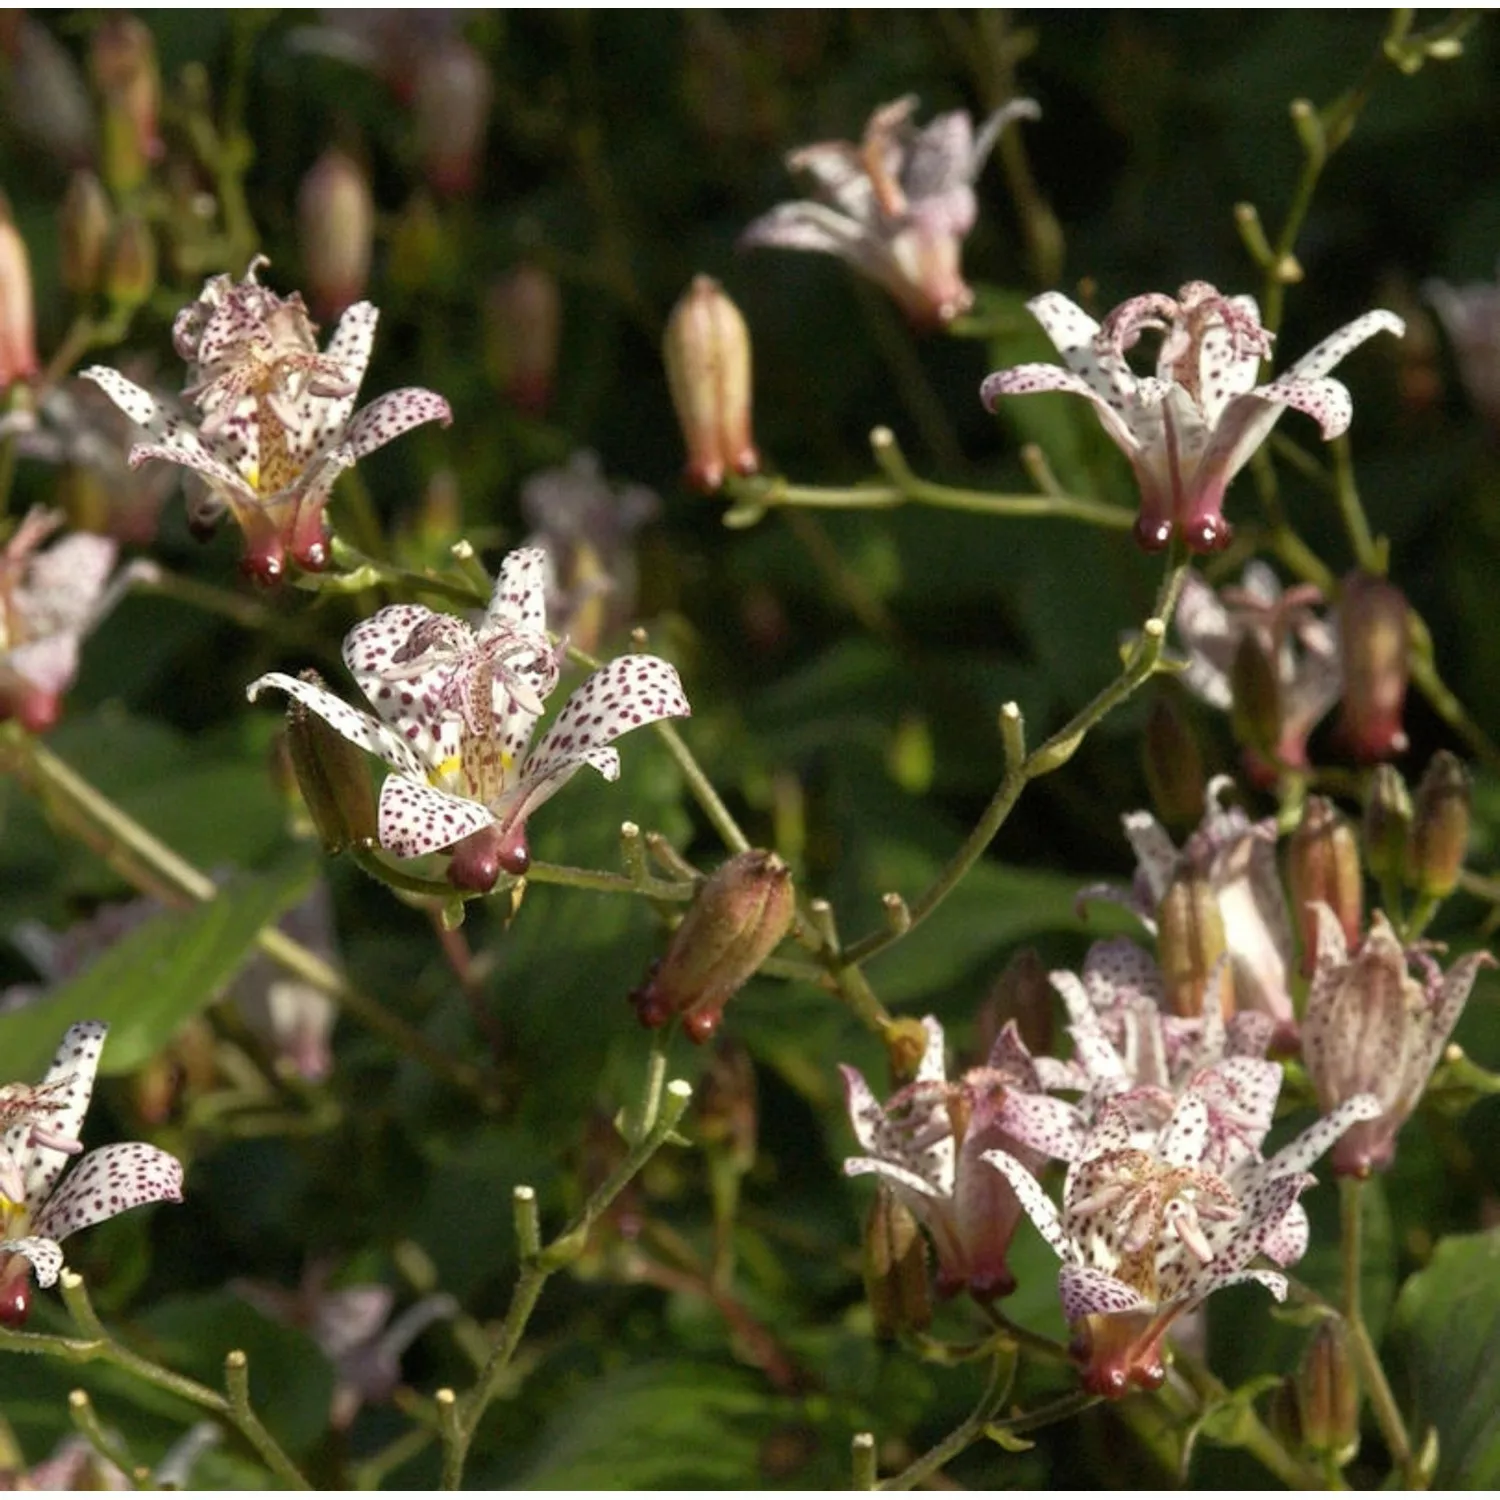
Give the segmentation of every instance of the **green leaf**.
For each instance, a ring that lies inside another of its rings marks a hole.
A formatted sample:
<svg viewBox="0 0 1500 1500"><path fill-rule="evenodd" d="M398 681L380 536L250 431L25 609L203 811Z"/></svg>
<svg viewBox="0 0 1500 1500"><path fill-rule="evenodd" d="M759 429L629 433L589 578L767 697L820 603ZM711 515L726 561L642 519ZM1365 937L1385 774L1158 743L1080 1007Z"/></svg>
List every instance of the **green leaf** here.
<svg viewBox="0 0 1500 1500"><path fill-rule="evenodd" d="M211 901L186 912L163 912L118 942L85 972L36 1003L0 1019L0 1054L6 1058L9 1077L41 1076L66 1028L82 1018L108 1021L112 1031L100 1065L103 1074L128 1074L161 1049L186 1019L208 1005L237 974L250 955L257 935L303 896L311 884L317 865L304 855L266 875L235 877Z"/></svg>
<svg viewBox="0 0 1500 1500"><path fill-rule="evenodd" d="M1439 1436L1439 1455L1434 1487L1491 1488L1500 1484L1500 1318L1500 1229L1481 1234L1448 1238L1440 1243L1428 1267L1409 1278L1398 1298L1392 1325L1392 1343L1404 1366L1414 1435L1435 1427Z"/></svg>

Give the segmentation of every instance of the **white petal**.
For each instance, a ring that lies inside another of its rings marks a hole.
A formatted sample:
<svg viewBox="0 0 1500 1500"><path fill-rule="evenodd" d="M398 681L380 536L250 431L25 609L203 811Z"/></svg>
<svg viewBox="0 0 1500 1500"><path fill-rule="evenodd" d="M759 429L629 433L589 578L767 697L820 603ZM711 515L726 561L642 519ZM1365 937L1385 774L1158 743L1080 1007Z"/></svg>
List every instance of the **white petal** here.
<svg viewBox="0 0 1500 1500"><path fill-rule="evenodd" d="M67 1031L42 1082L43 1088L56 1087L58 1108L49 1111L47 1125L60 1137L78 1140L90 1101L98 1064L108 1029L104 1022L90 1021L77 1023ZM34 1217L45 1202L69 1158L68 1153L34 1145L27 1152L18 1148L17 1130L29 1135L30 1125L24 1122L7 1133L7 1144L22 1170L27 1206Z"/></svg>
<svg viewBox="0 0 1500 1500"><path fill-rule="evenodd" d="M247 687L247 696L252 702L268 687L285 693L314 712L346 739L377 756L399 771L421 778L426 775L426 768L418 753L397 730L375 718L352 707L324 688L281 673L270 673L259 678Z"/></svg>
<svg viewBox="0 0 1500 1500"><path fill-rule="evenodd" d="M378 835L381 846L402 858L413 858L452 847L464 837L495 822L494 814L482 803L440 791L420 779L398 774L388 777L381 790L378 813Z"/></svg>
<svg viewBox="0 0 1500 1500"><path fill-rule="evenodd" d="M56 1281L64 1263L61 1247L51 1238L32 1236L20 1239L0 1242L0 1256L12 1254L21 1255L31 1263L37 1284L44 1288L52 1286Z"/></svg>
<svg viewBox="0 0 1500 1500"><path fill-rule="evenodd" d="M1024 1209L1041 1234L1065 1263L1074 1261L1074 1251L1062 1228L1059 1213L1035 1177L1018 1159L1001 1149L983 1153L982 1159L1000 1171L1010 1183Z"/></svg>
<svg viewBox="0 0 1500 1500"><path fill-rule="evenodd" d="M85 1155L35 1217L34 1224L37 1232L60 1241L77 1231L127 1210L150 1202L182 1200L183 1170L177 1159L153 1146L137 1141L108 1146Z"/></svg>
<svg viewBox="0 0 1500 1500"><path fill-rule="evenodd" d="M491 622L506 622L528 633L544 636L547 626L546 610L548 555L541 547L520 548L508 554L503 560L486 616Z"/></svg>
<svg viewBox="0 0 1500 1500"><path fill-rule="evenodd" d="M383 395L360 411L349 423L334 453L344 463L352 463L411 429L432 421L448 426L452 420L451 407L442 396L422 388L403 388Z"/></svg>

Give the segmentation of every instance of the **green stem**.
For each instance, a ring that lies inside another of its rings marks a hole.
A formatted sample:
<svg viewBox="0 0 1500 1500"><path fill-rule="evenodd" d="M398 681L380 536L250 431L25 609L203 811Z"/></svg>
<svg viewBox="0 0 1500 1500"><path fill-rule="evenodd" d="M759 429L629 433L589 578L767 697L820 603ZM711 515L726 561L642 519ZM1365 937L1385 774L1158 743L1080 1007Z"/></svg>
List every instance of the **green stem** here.
<svg viewBox="0 0 1500 1500"><path fill-rule="evenodd" d="M280 1448L252 1408L249 1391L248 1359L242 1350L232 1350L225 1358L225 1374L230 1418L273 1472L290 1487L298 1489L311 1489L312 1485L305 1479Z"/></svg>
<svg viewBox="0 0 1500 1500"><path fill-rule="evenodd" d="M947 408L938 398L914 344L908 327L895 315L885 297L861 280L855 279L855 291L880 354L891 375L897 391L929 454L940 469L955 469L963 464L963 452Z"/></svg>
<svg viewBox="0 0 1500 1500"><path fill-rule="evenodd" d="M746 836L674 726L665 722L658 722L653 727L682 773L691 794L728 850L733 854L744 853L752 847Z"/></svg>
<svg viewBox="0 0 1500 1500"><path fill-rule="evenodd" d="M1015 1375L1016 1361L1013 1351L1003 1350L996 1352L984 1392L970 1416L933 1448L916 1460L899 1474L879 1484L878 1488L886 1490L910 1490L939 1471L950 1461L981 1437L1008 1395Z"/></svg>
<svg viewBox="0 0 1500 1500"><path fill-rule="evenodd" d="M499 1389L548 1277L580 1253L592 1226L619 1193L673 1133L693 1095L689 1085L676 1079L665 1088L654 1124L607 1179L594 1192L565 1230L540 1251L535 1249L534 1212L524 1223L518 1210L518 1238L523 1267L503 1323L475 1385L458 1404L451 1425L444 1426L443 1489L459 1488L467 1455L482 1416Z"/></svg>
<svg viewBox="0 0 1500 1500"><path fill-rule="evenodd" d="M875 1437L871 1432L862 1432L854 1435L851 1441L851 1456L852 1488L856 1490L872 1490L877 1489L878 1473Z"/></svg>
<svg viewBox="0 0 1500 1500"><path fill-rule="evenodd" d="M1351 450L1347 435L1342 435L1331 443L1335 469L1335 495L1341 519L1353 553L1360 568L1372 574L1384 574L1387 563L1370 530L1354 476Z"/></svg>
<svg viewBox="0 0 1500 1500"><path fill-rule="evenodd" d="M1404 1488L1425 1488L1403 1418L1362 1316L1362 1230L1363 1180L1344 1176L1339 1182L1341 1197L1341 1251L1343 1282L1343 1312L1353 1354L1362 1384Z"/></svg>

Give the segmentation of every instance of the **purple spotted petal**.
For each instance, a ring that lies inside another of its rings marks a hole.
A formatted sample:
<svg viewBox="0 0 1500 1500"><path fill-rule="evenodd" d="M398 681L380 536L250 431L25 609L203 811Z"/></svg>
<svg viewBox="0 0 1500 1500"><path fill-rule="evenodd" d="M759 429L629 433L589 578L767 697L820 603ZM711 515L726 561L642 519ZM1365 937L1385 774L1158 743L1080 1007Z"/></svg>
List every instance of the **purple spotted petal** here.
<svg viewBox="0 0 1500 1500"><path fill-rule="evenodd" d="M37 1236L30 1236L19 1239L0 1242L0 1257L15 1254L22 1256L30 1262L38 1285L44 1288L54 1285L64 1264L63 1252L54 1239Z"/></svg>
<svg viewBox="0 0 1500 1500"><path fill-rule="evenodd" d="M440 615L418 604L392 605L356 625L344 639L343 661L380 718L398 732L424 767L437 767L459 752L459 725L442 710L443 690L454 669L439 656L423 667L420 658L410 664L397 660L416 630L438 624L452 633L458 646L473 644L473 632L466 623L452 616Z"/></svg>
<svg viewBox="0 0 1500 1500"><path fill-rule="evenodd" d="M362 409L349 423L334 452L340 461L350 464L413 428L435 420L448 427L452 420L451 408L445 399L433 392L422 388L403 388L383 395Z"/></svg>
<svg viewBox="0 0 1500 1500"><path fill-rule="evenodd" d="M939 1187L916 1172L891 1161L877 1158L847 1158L843 1166L844 1173L850 1177L868 1174L878 1175L894 1187L923 1199L938 1197L940 1193Z"/></svg>
<svg viewBox="0 0 1500 1500"><path fill-rule="evenodd" d="M1167 889L1177 864L1178 853L1168 834L1150 813L1139 811L1125 815L1122 821L1126 836L1136 856L1140 873L1148 886L1154 903L1159 904Z"/></svg>
<svg viewBox="0 0 1500 1500"><path fill-rule="evenodd" d="M285 693L310 709L348 740L375 755L399 771L420 778L425 777L426 766L417 752L397 730L370 715L353 708L335 695L318 686L281 673L263 675L246 689L249 700L255 701L264 689L273 688Z"/></svg>
<svg viewBox="0 0 1500 1500"><path fill-rule="evenodd" d="M1152 1305L1133 1288L1106 1272L1097 1268L1065 1265L1059 1273L1059 1290L1065 1319L1070 1323L1090 1314L1121 1314L1150 1309Z"/></svg>
<svg viewBox="0 0 1500 1500"><path fill-rule="evenodd" d="M1046 1157L1071 1162L1081 1153L1087 1132L1084 1116L1077 1107L1043 1094L1007 1089L997 1117L998 1125L1014 1140Z"/></svg>
<svg viewBox="0 0 1500 1500"><path fill-rule="evenodd" d="M1322 1155L1354 1124L1379 1117L1383 1111L1380 1101L1371 1094L1360 1094L1344 1103L1310 1127L1273 1157L1269 1166L1277 1175L1302 1172Z"/></svg>
<svg viewBox="0 0 1500 1500"><path fill-rule="evenodd" d="M688 717L691 712L675 667L650 655L630 655L614 660L598 670L575 691L526 761L521 778L528 782L555 782L560 775L565 779L582 764L591 764L609 779L618 774L618 760L600 753L616 739L636 727L671 717Z"/></svg>
<svg viewBox="0 0 1500 1500"><path fill-rule="evenodd" d="M92 1152L81 1159L35 1217L34 1226L39 1234L61 1241L73 1233L133 1207L160 1201L182 1201L183 1169L177 1159L155 1147L139 1142L113 1144Z"/></svg>
<svg viewBox="0 0 1500 1500"><path fill-rule="evenodd" d="M983 1159L1002 1173L1010 1183L1025 1211L1044 1238L1065 1263L1074 1260L1074 1250L1063 1230L1058 1212L1033 1174L1016 1158L1003 1150L992 1150L983 1154Z"/></svg>
<svg viewBox="0 0 1500 1500"><path fill-rule="evenodd" d="M507 623L530 634L542 635L546 632L547 553L537 546L514 550L503 560L487 613L488 622Z"/></svg>
<svg viewBox="0 0 1500 1500"><path fill-rule="evenodd" d="M64 1138L78 1140L90 1101L97 1069L108 1028L104 1022L90 1021L77 1023L67 1030L41 1086L55 1088L58 1107L48 1113L47 1123L51 1131ZM28 1151L20 1149L16 1132L23 1129L29 1136L29 1125L21 1125L8 1131L5 1143L22 1170L27 1208L35 1217L70 1158L69 1153L33 1144ZM40 1220L34 1220L41 1233Z"/></svg>
<svg viewBox="0 0 1500 1500"><path fill-rule="evenodd" d="M484 804L438 790L422 780L398 774L387 778L381 790L378 812L378 835L381 846L400 857L413 858L450 848L467 835L494 823L496 818Z"/></svg>
<svg viewBox="0 0 1500 1500"><path fill-rule="evenodd" d="M315 428L303 435L311 452L336 440L348 422L370 358L379 317L378 309L368 302L359 302L345 311L326 351L327 357L338 365L351 387L348 394L316 402L319 419Z"/></svg>
<svg viewBox="0 0 1500 1500"><path fill-rule="evenodd" d="M1293 1203L1282 1221L1263 1238L1261 1245L1262 1253L1281 1266L1293 1265L1300 1260L1308 1248L1310 1227L1306 1212L1300 1203Z"/></svg>
<svg viewBox="0 0 1500 1500"><path fill-rule="evenodd" d="M884 1119L884 1110L859 1071L849 1065L840 1065L840 1071L844 1080L846 1108L857 1140L866 1151L875 1152L880 1149L880 1128Z"/></svg>
<svg viewBox="0 0 1500 1500"><path fill-rule="evenodd" d="M1209 1117L1207 1105L1197 1091L1188 1091L1179 1101L1168 1124L1159 1141L1156 1153L1160 1159L1173 1166L1193 1165L1202 1161L1209 1138Z"/></svg>

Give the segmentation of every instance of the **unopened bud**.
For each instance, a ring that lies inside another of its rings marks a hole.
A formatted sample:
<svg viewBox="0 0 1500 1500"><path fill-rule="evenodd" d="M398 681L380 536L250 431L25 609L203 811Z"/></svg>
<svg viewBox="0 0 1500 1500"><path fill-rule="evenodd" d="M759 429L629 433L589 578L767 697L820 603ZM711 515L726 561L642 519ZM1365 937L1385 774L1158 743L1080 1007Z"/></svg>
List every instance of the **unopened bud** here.
<svg viewBox="0 0 1500 1500"><path fill-rule="evenodd" d="M375 799L365 755L317 714L293 698L287 710L287 743L292 769L314 827L325 848L332 853L372 841L376 836L377 823ZM310 669L301 674L303 681L322 687L320 675Z"/></svg>
<svg viewBox="0 0 1500 1500"><path fill-rule="evenodd" d="M644 1026L660 1026L673 1015L681 1016L684 1030L693 1041L702 1043L712 1035L729 1000L754 974L786 935L794 915L795 897L790 871L776 853L751 849L733 857L706 879L672 937L666 954L647 979L630 997Z"/></svg>
<svg viewBox="0 0 1500 1500"><path fill-rule="evenodd" d="M877 1338L890 1341L904 1332L924 1330L931 1321L932 1311L926 1244L914 1216L888 1188L880 1186L864 1230L864 1280Z"/></svg>
<svg viewBox="0 0 1500 1500"><path fill-rule="evenodd" d="M712 278L699 274L671 312L664 339L664 357L671 394L688 451L686 474L689 483L704 493L716 493L729 471L752 475L760 465L751 434L752 358L749 331L739 310Z"/></svg>
<svg viewBox="0 0 1500 1500"><path fill-rule="evenodd" d="M722 1038L711 1054L708 1064L699 1081L696 1103L699 1140L709 1149L720 1148L737 1175L743 1175L753 1165L756 1153L758 1120L756 1075L752 1058L742 1044Z"/></svg>
<svg viewBox="0 0 1500 1500"><path fill-rule="evenodd" d="M1316 968L1317 918L1314 902L1325 903L1339 920L1350 953L1358 949L1363 929L1363 885L1358 846L1352 827L1327 798L1315 796L1307 799L1299 826L1289 842L1287 872L1293 910L1302 940L1301 973L1310 978Z"/></svg>
<svg viewBox="0 0 1500 1500"><path fill-rule="evenodd" d="M1163 975L1165 996L1169 1010L1177 1016L1194 1017L1202 1015L1210 981L1220 982L1220 1004L1226 1020L1234 1013L1233 981L1227 965L1220 962L1228 952L1223 916L1210 881L1191 869L1181 871L1170 884L1158 908L1158 959Z"/></svg>
<svg viewBox="0 0 1500 1500"><path fill-rule="evenodd" d="M1400 882L1404 875L1406 854L1413 814L1412 802L1404 778L1392 764L1384 763L1375 768L1367 789L1362 831L1366 866L1374 878L1381 883Z"/></svg>
<svg viewBox="0 0 1500 1500"><path fill-rule="evenodd" d="M1407 602L1401 590L1385 579L1357 571L1345 580L1338 613L1343 694L1338 734L1352 756L1362 761L1379 761L1404 751L1408 743L1401 722L1407 688L1409 639Z"/></svg>
<svg viewBox="0 0 1500 1500"><path fill-rule="evenodd" d="M387 264L387 276L394 287L408 293L420 291L432 280L443 259L446 249L443 225L431 196L419 189L401 211L390 233L390 246Z"/></svg>
<svg viewBox="0 0 1500 1500"><path fill-rule="evenodd" d="M454 37L426 53L418 66L413 107L418 149L426 182L443 197L469 193L476 183L493 90L488 66L472 47Z"/></svg>
<svg viewBox="0 0 1500 1500"><path fill-rule="evenodd" d="M90 70L103 107L101 164L105 180L116 195L130 194L144 182L151 163L163 153L157 131L160 84L154 41L148 28L136 18L119 12L106 18L94 32L90 52Z"/></svg>
<svg viewBox="0 0 1500 1500"><path fill-rule="evenodd" d="M1147 716L1143 753L1143 767L1153 805L1162 822L1170 828L1195 828L1204 815L1206 780L1198 741L1185 711L1174 693L1155 696Z"/></svg>
<svg viewBox="0 0 1500 1500"><path fill-rule="evenodd" d="M1271 1391L1267 1411L1267 1425L1285 1448L1295 1451L1302 1448L1301 1421L1297 1381L1292 1377L1284 1377Z"/></svg>
<svg viewBox="0 0 1500 1500"><path fill-rule="evenodd" d="M0 393L16 381L34 376L39 368L35 343L34 302L30 266L26 246L12 220L6 200L0 194Z"/></svg>
<svg viewBox="0 0 1500 1500"><path fill-rule="evenodd" d="M1357 1452L1359 1392L1348 1336L1341 1318L1328 1317L1318 1326L1303 1356L1296 1378L1302 1445L1315 1452L1331 1454L1339 1464L1347 1461Z"/></svg>
<svg viewBox="0 0 1500 1500"><path fill-rule="evenodd" d="M81 170L72 174L62 202L60 221L60 272L63 286L76 296L87 297L99 287L112 226L112 213L108 199L98 178L91 171Z"/></svg>
<svg viewBox="0 0 1500 1500"><path fill-rule="evenodd" d="M1439 751L1433 756L1417 788L1405 868L1405 880L1424 897L1443 899L1455 889L1465 856L1469 831L1471 794L1468 775L1462 763L1451 752Z"/></svg>
<svg viewBox="0 0 1500 1500"><path fill-rule="evenodd" d="M134 215L127 215L118 225L105 272L104 289L111 302L120 308L134 309L145 301L155 287L157 264L155 242L147 222Z"/></svg>
<svg viewBox="0 0 1500 1500"><path fill-rule="evenodd" d="M521 265L495 283L486 295L486 352L490 375L505 398L528 415L541 416L550 405L558 362L562 311L561 296L555 276L535 265Z"/></svg>
<svg viewBox="0 0 1500 1500"><path fill-rule="evenodd" d="M314 314L321 318L334 318L363 296L368 280L375 225L375 209L368 179L359 165L339 147L331 147L321 155L303 179L298 196L298 240L303 264L304 282Z"/></svg>
<svg viewBox="0 0 1500 1500"><path fill-rule="evenodd" d="M1276 660L1270 644L1255 630L1247 630L1241 637L1234 655L1230 676L1232 698L1231 725L1237 742L1244 748L1264 757L1276 758L1281 737L1282 714L1281 691Z"/></svg>
<svg viewBox="0 0 1500 1500"><path fill-rule="evenodd" d="M1014 953L995 982L981 1009L979 1020L979 1048L981 1055L988 1055L993 1043L1007 1023L1014 1021L1024 1043L1035 1056L1051 1052L1053 1025L1053 1001L1047 969L1035 947L1025 946Z"/></svg>

